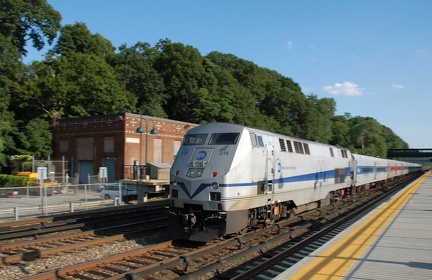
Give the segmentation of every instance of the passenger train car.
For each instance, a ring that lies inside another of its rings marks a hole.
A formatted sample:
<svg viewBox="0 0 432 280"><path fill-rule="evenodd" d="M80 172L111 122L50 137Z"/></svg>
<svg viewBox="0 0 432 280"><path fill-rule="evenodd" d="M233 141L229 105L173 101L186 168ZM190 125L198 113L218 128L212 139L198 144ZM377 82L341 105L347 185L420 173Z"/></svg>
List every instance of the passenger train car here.
<svg viewBox="0 0 432 280"><path fill-rule="evenodd" d="M270 224L279 219L325 205L345 195L359 190L363 187L378 185L392 177L398 176L419 170L422 166L415 164L357 155L342 147L304 140L239 125L224 123L210 123L189 130L186 135L171 169L171 178L170 193L171 207L169 212L170 226L184 239L206 242L233 233L241 233L259 224Z"/></svg>

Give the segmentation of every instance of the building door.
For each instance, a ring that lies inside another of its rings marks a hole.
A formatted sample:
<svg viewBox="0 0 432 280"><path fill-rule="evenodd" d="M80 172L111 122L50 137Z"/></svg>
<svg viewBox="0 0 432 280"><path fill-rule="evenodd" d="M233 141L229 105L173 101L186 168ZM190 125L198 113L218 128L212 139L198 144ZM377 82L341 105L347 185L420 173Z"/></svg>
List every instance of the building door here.
<svg viewBox="0 0 432 280"><path fill-rule="evenodd" d="M115 182L115 157L104 157L102 160L102 165L103 167L107 167L107 182L110 183Z"/></svg>
<svg viewBox="0 0 432 280"><path fill-rule="evenodd" d="M93 172L94 168L93 167L94 165L93 161L79 161L79 184L88 184L89 182L89 175L93 175Z"/></svg>

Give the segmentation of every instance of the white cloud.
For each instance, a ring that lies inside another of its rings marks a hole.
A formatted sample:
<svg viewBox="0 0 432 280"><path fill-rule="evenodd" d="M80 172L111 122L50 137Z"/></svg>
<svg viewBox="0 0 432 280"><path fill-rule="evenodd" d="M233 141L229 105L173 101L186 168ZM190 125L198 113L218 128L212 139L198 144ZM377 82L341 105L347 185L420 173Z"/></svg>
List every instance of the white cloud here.
<svg viewBox="0 0 432 280"><path fill-rule="evenodd" d="M287 48L290 49L292 49L294 46L294 42L290 41L287 43Z"/></svg>
<svg viewBox="0 0 432 280"><path fill-rule="evenodd" d="M406 88L401 84L392 84L391 86L392 88L400 90Z"/></svg>
<svg viewBox="0 0 432 280"><path fill-rule="evenodd" d="M349 82L345 82L341 83L336 83L332 85L324 86L323 90L332 94L338 95L355 96L359 96L363 94L363 89L361 88L356 84Z"/></svg>

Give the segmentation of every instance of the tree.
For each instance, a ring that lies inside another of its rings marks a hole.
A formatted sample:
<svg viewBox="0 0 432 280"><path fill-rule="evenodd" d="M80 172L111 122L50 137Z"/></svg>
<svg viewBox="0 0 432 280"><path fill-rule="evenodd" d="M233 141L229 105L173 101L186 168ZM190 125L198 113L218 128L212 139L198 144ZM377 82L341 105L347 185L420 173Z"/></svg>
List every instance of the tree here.
<svg viewBox="0 0 432 280"><path fill-rule="evenodd" d="M330 142L330 143L335 145L339 145L346 148L350 150L352 150L353 145L350 136L350 129L348 121L346 117L344 116L334 116L332 119L332 123L331 127L332 131L332 138Z"/></svg>
<svg viewBox="0 0 432 280"><path fill-rule="evenodd" d="M20 121L15 119L14 110L11 106L11 100L15 100L21 93L22 80L25 69L24 65L21 61L21 57L27 53L26 48L28 42L32 42L34 47L40 51L45 45L45 38L50 45L56 36L57 32L60 28L61 15L52 8L45 0L22 0L6 1L2 0L0 8L0 168L4 169L8 164L11 155L16 154L19 148L16 144L20 135L20 131L17 125Z"/></svg>
<svg viewBox="0 0 432 280"><path fill-rule="evenodd" d="M14 116L13 111L10 110L10 104L12 95L18 96L21 86L19 82L24 70L24 66L19 60L21 55L13 45L10 39L1 34L0 35L0 168L7 166L8 158L7 151L15 149L13 138L11 136L12 131L16 130L16 123L14 120Z"/></svg>
<svg viewBox="0 0 432 280"><path fill-rule="evenodd" d="M50 53L58 55L66 56L70 53L93 54L97 56L105 56L114 55L115 48L110 41L105 38L99 34L92 34L84 23L77 23L73 25L65 25L61 30L61 34L56 45Z"/></svg>
<svg viewBox="0 0 432 280"><path fill-rule="evenodd" d="M398 136L389 128L385 126L381 126L383 127L383 135L385 138L387 149L408 149L409 147L409 145Z"/></svg>
<svg viewBox="0 0 432 280"><path fill-rule="evenodd" d="M40 50L45 46L45 37L50 45L56 36L59 29L60 29L61 15L48 4L46 0L18 0L10 1L2 0L0 8L0 32L5 38L9 38L12 44L22 55L26 55L27 51L25 50L28 41L31 41L36 49Z"/></svg>
<svg viewBox="0 0 432 280"><path fill-rule="evenodd" d="M50 123L43 119L39 118L32 119L34 120L29 121L24 130L19 136L21 144L23 148L20 152L20 154L30 154L37 158L46 158L52 154L52 135L51 130Z"/></svg>
<svg viewBox="0 0 432 280"><path fill-rule="evenodd" d="M32 78L28 80L26 90L26 95L20 102L22 108L33 108L31 112L40 115L45 114L45 117L51 118L52 114L56 112L66 117L75 117L115 113L134 110L136 102L136 98L131 94L123 90L116 78L114 69L102 58L91 54L90 55L79 53L68 53L68 57L62 57L32 64ZM27 114L23 111L23 115Z"/></svg>
<svg viewBox="0 0 432 280"><path fill-rule="evenodd" d="M154 58L156 50L146 43L140 42L129 48L125 45L120 46L119 53L109 59L109 63L113 66L117 74L117 79L124 89L134 95L137 99L137 113L155 116L163 118L167 116L163 108L166 105L168 96L164 90L164 82L161 76L153 67Z"/></svg>
<svg viewBox="0 0 432 280"><path fill-rule="evenodd" d="M159 55L155 61L154 66L164 80L165 93L169 96L164 109L168 116L173 119L195 122L200 122L200 120L194 118L193 109L201 106L199 103L202 86L204 83L205 71L203 65L203 59L197 49L190 46L186 46L180 43L173 43L168 40L161 40L157 46L160 51Z"/></svg>
<svg viewBox="0 0 432 280"><path fill-rule="evenodd" d="M350 124L350 132L352 141L353 141L356 152L366 155L382 157L385 157L387 151L386 146L385 139L382 132L382 127L375 119L371 118L356 117L349 120Z"/></svg>
<svg viewBox="0 0 432 280"><path fill-rule="evenodd" d="M315 124L314 123L313 130L315 132L311 133L315 136L315 139L323 143L329 143L333 137L332 124L332 119L336 110L336 104L334 98L324 98L320 99L315 95L309 95L307 98L316 109L319 114Z"/></svg>

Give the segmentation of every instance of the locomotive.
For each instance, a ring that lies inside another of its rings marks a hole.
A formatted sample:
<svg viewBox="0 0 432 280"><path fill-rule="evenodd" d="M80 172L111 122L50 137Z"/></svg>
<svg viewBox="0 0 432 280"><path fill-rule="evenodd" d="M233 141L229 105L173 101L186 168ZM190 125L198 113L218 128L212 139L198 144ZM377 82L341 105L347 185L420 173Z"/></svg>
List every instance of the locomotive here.
<svg viewBox="0 0 432 280"><path fill-rule="evenodd" d="M209 123L191 129L186 134L171 169L169 225L181 239L206 242L231 234L240 234L260 224L269 225L280 219L328 204L348 194L352 194L364 188L378 186L393 178L421 170L421 165L417 164L353 154L348 149L335 145L330 145L283 135L240 125L225 123Z"/></svg>

